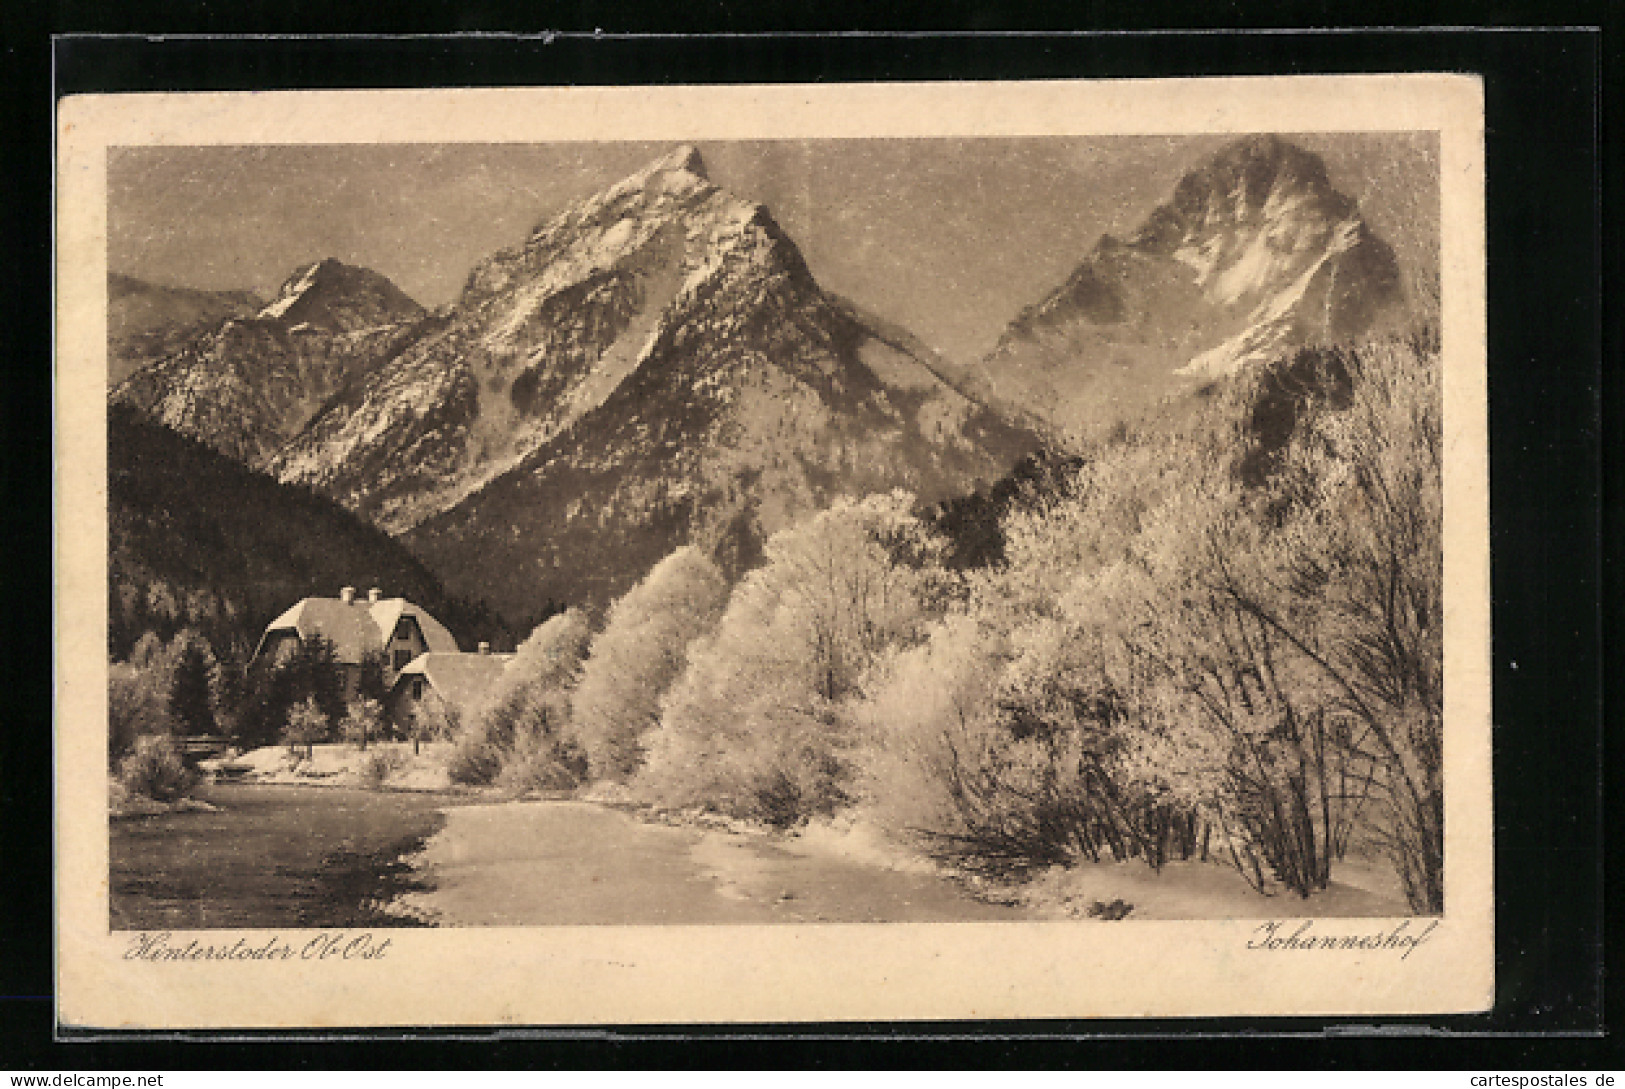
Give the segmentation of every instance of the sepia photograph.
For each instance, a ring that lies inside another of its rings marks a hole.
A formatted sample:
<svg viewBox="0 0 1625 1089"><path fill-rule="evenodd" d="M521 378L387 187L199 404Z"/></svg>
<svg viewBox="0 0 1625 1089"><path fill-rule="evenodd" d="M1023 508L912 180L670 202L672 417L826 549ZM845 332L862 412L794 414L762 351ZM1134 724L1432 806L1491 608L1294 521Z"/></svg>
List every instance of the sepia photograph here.
<svg viewBox="0 0 1625 1089"><path fill-rule="evenodd" d="M495 112L480 93L374 94L384 121L355 119L369 93L85 99L61 166L86 165L81 190L63 178L59 435L76 419L59 545L78 558L58 624L80 669L61 708L65 924L64 1017L141 1025L388 1023L419 1009L427 1022L775 1019L839 1015L1072 1015L1481 1009L1490 996L1487 524L1484 520L1481 108L1473 81L1424 76L966 87L517 91ZM397 973L451 961L490 993L400 994ZM589 977L543 996L525 991L526 958ZM1170 965L1116 991L1098 981L1160 952ZM201 973L290 991L255 1007ZM332 994L360 987L379 1000L335 1011ZM900 992L911 957L936 962ZM942 94L986 109L932 111Z"/></svg>

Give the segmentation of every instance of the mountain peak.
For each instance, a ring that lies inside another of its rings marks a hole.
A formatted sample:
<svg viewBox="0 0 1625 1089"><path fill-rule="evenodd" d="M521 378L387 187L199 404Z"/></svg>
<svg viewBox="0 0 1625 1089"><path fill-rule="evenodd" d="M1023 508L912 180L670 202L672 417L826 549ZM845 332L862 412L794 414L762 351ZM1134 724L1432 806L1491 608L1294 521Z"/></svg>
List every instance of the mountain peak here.
<svg viewBox="0 0 1625 1089"><path fill-rule="evenodd" d="M304 323L335 330L350 330L414 319L422 314L422 308L385 277L371 269L348 265L333 257L325 257L299 267L280 285L269 304L259 311L258 318L284 321L289 325Z"/></svg>
<svg viewBox="0 0 1625 1089"><path fill-rule="evenodd" d="M1321 157L1273 133L1245 136L1223 147L1211 159L1185 176L1174 191L1173 208L1184 215L1227 212L1229 216L1244 217L1260 214L1272 200L1304 199L1322 206L1321 213L1330 218L1341 218L1351 212L1350 202L1333 188Z"/></svg>
<svg viewBox="0 0 1625 1089"><path fill-rule="evenodd" d="M1209 161L1216 166L1236 163L1259 162L1277 164L1289 160L1305 158L1319 158L1275 133L1256 133L1243 136L1228 143Z"/></svg>
<svg viewBox="0 0 1625 1089"><path fill-rule="evenodd" d="M699 150L692 145L684 144L678 146L652 164L645 173L652 175L657 173L684 172L691 174L703 180L709 180L705 164Z"/></svg>
<svg viewBox="0 0 1625 1089"><path fill-rule="evenodd" d="M1231 141L1185 175L1125 243L1106 236L1060 286L1016 318L991 356L988 382L1016 389L1017 409L1045 418L1051 432L1085 434L1145 409L1190 383L1226 375L1307 342L1347 340L1365 334L1403 299L1394 254L1361 220L1355 201L1334 188L1322 157L1276 134L1252 134Z"/></svg>
<svg viewBox="0 0 1625 1089"><path fill-rule="evenodd" d="M346 266L335 258L325 257L296 267L277 289L273 295L272 300L260 313L261 318L281 318L290 308L321 284L325 285L341 278Z"/></svg>

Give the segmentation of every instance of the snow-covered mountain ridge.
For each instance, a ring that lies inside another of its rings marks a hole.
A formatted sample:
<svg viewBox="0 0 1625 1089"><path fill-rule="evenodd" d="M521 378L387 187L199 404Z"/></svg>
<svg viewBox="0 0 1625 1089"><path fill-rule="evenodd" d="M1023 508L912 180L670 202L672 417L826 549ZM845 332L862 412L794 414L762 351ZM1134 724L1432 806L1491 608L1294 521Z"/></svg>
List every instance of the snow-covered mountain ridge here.
<svg viewBox="0 0 1625 1089"><path fill-rule="evenodd" d="M965 374L971 387L1009 413L1024 418L1059 439L1094 434L1164 399L1306 343L1341 341L1364 334L1398 311L1403 298L1394 252L1366 225L1353 201L1333 188L1321 158L1279 137L1265 135L1235 140L1181 180L1168 201L1154 210L1127 241L1105 235L1062 285L1014 319L991 354Z"/></svg>
<svg viewBox="0 0 1625 1089"><path fill-rule="evenodd" d="M683 146L541 223L524 241L475 265L458 300L432 317L433 328L346 385L268 463L280 480L315 487L409 541L454 589L516 612L538 609L546 599L606 601L679 543L701 538L743 562L769 532L840 495L904 487L931 502L1000 476L1034 441L943 381L906 334L871 327L858 310L824 292L768 210L711 182L697 151Z"/></svg>
<svg viewBox="0 0 1625 1089"><path fill-rule="evenodd" d="M231 316L170 356L137 370L111 392L112 401L132 404L152 418L254 467L263 467L347 381L412 338L425 311L379 273L326 259L296 269L268 304L251 316Z"/></svg>

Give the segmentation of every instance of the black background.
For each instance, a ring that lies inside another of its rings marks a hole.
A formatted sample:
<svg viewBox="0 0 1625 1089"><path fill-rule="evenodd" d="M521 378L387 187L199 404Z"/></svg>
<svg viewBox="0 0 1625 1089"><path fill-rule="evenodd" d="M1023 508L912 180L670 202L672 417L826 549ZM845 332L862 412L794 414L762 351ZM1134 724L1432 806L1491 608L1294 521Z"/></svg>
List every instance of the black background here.
<svg viewBox="0 0 1625 1089"><path fill-rule="evenodd" d="M1608 5L1409 5L1408 19L1497 18L1502 29L1313 33L1001 34L879 33L908 24L883 7L838 24L804 4L765 13L726 3L669 6L635 22L574 6L522 12L520 22L489 4L427 5L392 14L383 28L398 33L557 27L575 32L551 37L264 39L49 38L52 32L358 31L344 3L263 5L259 8L81 4L5 11L4 206L4 441L0 448L8 614L0 658L0 1069L252 1067L699 1067L738 1066L1419 1067L1619 1071L1621 1051L1603 1025L1603 828L1620 828L1617 799L1605 817L1602 766L1619 748L1603 731L1602 684L1620 593L1614 558L1621 538L1618 313L1603 311L1604 283L1619 285L1619 142L1599 139L1615 108L1600 92L1620 79L1604 62L1618 26ZM1490 1015L1387 1020L1072 1022L641 1028L624 1033L482 1034L428 1041L404 1028L391 1041L299 1042L285 1039L52 1041L50 687L50 145L54 95L85 92L561 84L1021 79L1384 71L1477 72L1485 77L1487 131L1497 902L1497 1005ZM1322 5L1276 5L1265 18L1230 5L1116 5L1079 9L937 8L935 30L1041 29L1090 18L1113 27L1314 26L1326 19ZM617 30L694 32L796 30L770 35L618 37ZM1609 23L1597 29L1511 30L1510 23ZM1369 7L1373 26L1397 15Z"/></svg>

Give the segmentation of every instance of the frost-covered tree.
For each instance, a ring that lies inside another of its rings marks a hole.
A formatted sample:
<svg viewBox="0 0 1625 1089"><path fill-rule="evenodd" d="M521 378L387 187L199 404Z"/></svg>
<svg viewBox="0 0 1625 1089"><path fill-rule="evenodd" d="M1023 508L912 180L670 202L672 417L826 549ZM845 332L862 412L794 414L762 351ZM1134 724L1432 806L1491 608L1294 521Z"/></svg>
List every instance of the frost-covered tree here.
<svg viewBox="0 0 1625 1089"><path fill-rule="evenodd" d="M330 720L315 696L310 696L296 704L288 711L282 732L283 738L292 753L302 746L306 760L312 756L314 743L325 739L331 726Z"/></svg>
<svg viewBox="0 0 1625 1089"><path fill-rule="evenodd" d="M114 765L131 747L138 737L173 734L174 722L169 712L168 697L160 678L130 663L114 662L109 667L109 695L108 714L109 736L109 762Z"/></svg>
<svg viewBox="0 0 1625 1089"><path fill-rule="evenodd" d="M549 617L522 642L492 693L465 722L449 760L450 773L457 782L490 783L519 755L532 770L531 779L547 778L550 786L578 780L585 774L585 763L570 731L568 697L577 680L592 634L584 613L577 608ZM541 769L551 760L557 765L544 774Z"/></svg>
<svg viewBox="0 0 1625 1089"><path fill-rule="evenodd" d="M1011 569L987 580L983 601L999 601L1016 632L1057 624L1062 658L1031 671L1040 693L1050 680L1095 671L1115 698L1122 727L1113 787L1198 807L1217 846L1261 889L1272 880L1306 897L1328 885L1332 864L1357 842L1373 845L1391 858L1413 908L1432 912L1442 905L1441 455L1437 349L1421 338L1302 352L1233 387L1227 407L1236 422L1228 450L1195 437L1171 445L1142 495L1133 531L1111 544L1113 486L1092 500L1106 532L1094 532L1081 487L1027 527L1014 527ZM1042 608L1011 609L1032 582L1063 590ZM1059 721L1066 705L1031 702L1043 721ZM1110 452L1088 469L1098 479L1113 468ZM1184 487L1155 485L1177 466Z"/></svg>
<svg viewBox="0 0 1625 1089"><path fill-rule="evenodd" d="M778 824L791 824L839 805L847 796L850 777L839 710L875 656L892 643L915 639L941 591L940 545L910 513L911 497L897 493L845 501L773 536L765 547L765 563L736 586L716 631L691 646L687 668L662 701L661 726L647 736L648 755L637 789L667 804L702 805Z"/></svg>
<svg viewBox="0 0 1625 1089"><path fill-rule="evenodd" d="M1214 602L1260 633L1258 645L1274 648L1272 671L1289 678L1282 686L1299 705L1276 732L1310 749L1286 770L1290 806L1317 812L1328 850L1339 853L1350 834L1371 839L1391 860L1414 910L1439 911L1443 904L1442 667L1442 431L1437 345L1423 335L1329 354L1322 364L1346 376L1346 403L1308 417L1285 449L1262 516L1241 524L1240 547L1216 550L1210 575ZM1325 819L1328 804L1347 830Z"/></svg>
<svg viewBox="0 0 1625 1089"><path fill-rule="evenodd" d="M1238 377L1186 412L1146 429L1127 428L1084 453L1065 476L1016 505L1001 525L1004 562L973 572L963 614L934 629L927 644L890 652L872 669L851 718L863 726L865 800L891 827L910 829L983 864L1137 856L1156 862L1197 852L1228 859L1261 890L1280 885L1307 897L1327 885L1335 861L1357 843L1391 857L1414 910L1437 911L1442 903L1441 476L1437 343L1426 336L1339 349L1312 349Z"/></svg>
<svg viewBox="0 0 1625 1089"><path fill-rule="evenodd" d="M656 565L645 578L611 606L604 627L593 639L571 702L574 730L587 756L591 777L620 781L632 774L643 761L641 738L658 722L660 699L683 670L691 642L713 629L727 600L728 587L717 565L702 551L684 545Z"/></svg>
<svg viewBox="0 0 1625 1089"><path fill-rule="evenodd" d="M967 615L954 615L934 627L923 644L897 647L878 659L864 683L865 698L852 709L864 754L859 790L871 814L892 832L904 836L924 835L928 847L963 841L974 832L975 816L967 811L963 774L977 766L998 734L996 689L1005 658L1002 639Z"/></svg>
<svg viewBox="0 0 1625 1089"><path fill-rule="evenodd" d="M460 736L461 717L457 709L438 700L424 700L418 702L411 710L405 723L400 725L412 742L414 755L420 754L423 742L440 741Z"/></svg>
<svg viewBox="0 0 1625 1089"><path fill-rule="evenodd" d="M370 741L378 740L382 733L384 718L382 705L375 699L359 695L347 704L346 713L341 725L341 733L345 740L357 745L358 749L364 751Z"/></svg>

